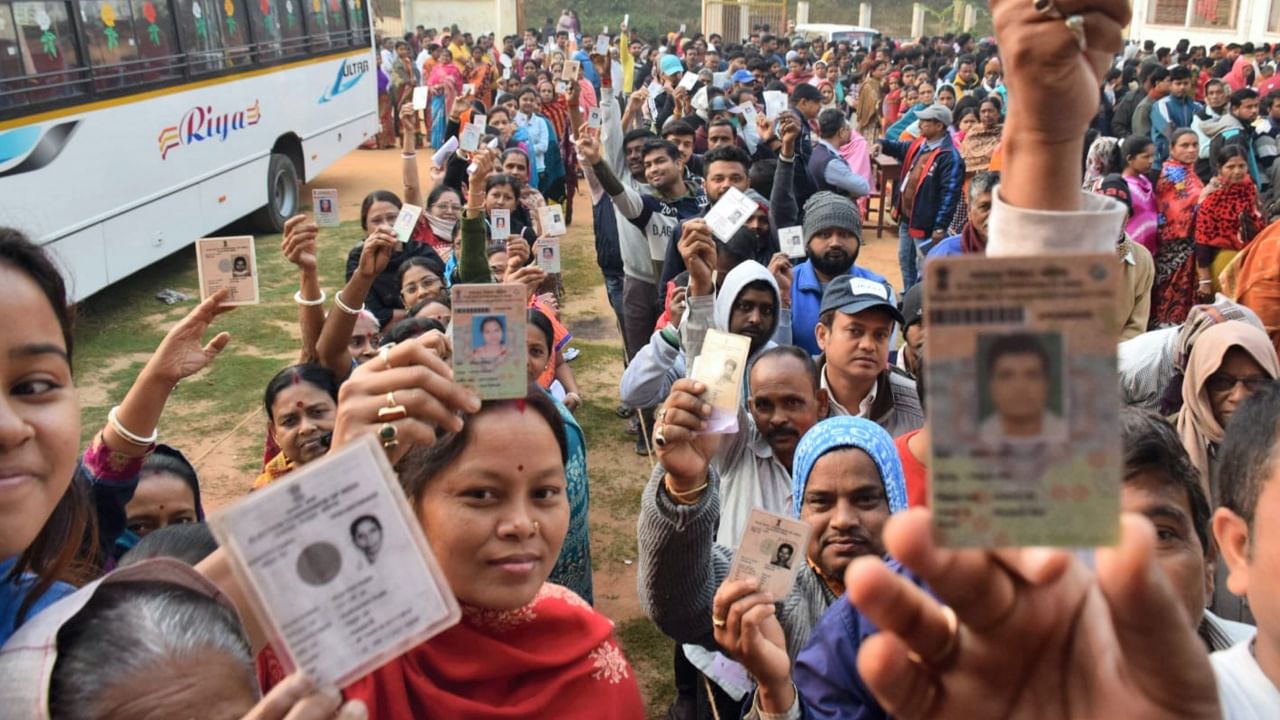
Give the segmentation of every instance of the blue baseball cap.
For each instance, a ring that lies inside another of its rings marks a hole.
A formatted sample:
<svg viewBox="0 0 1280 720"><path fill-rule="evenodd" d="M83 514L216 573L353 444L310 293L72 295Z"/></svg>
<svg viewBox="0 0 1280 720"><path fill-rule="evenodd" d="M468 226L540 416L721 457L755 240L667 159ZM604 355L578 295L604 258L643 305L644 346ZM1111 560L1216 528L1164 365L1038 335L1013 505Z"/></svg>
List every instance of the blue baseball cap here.
<svg viewBox="0 0 1280 720"><path fill-rule="evenodd" d="M740 69L734 73L731 77L732 82L739 84L747 84L755 81L755 77L753 73L745 69Z"/></svg>
<svg viewBox="0 0 1280 720"><path fill-rule="evenodd" d="M675 55L667 54L661 57L659 61L660 72L665 76L669 76L674 74L681 73L685 70L681 61Z"/></svg>
<svg viewBox="0 0 1280 720"><path fill-rule="evenodd" d="M882 309L888 313L900 324L905 325L903 314L899 309L893 288L888 283L849 275L842 275L832 280L824 291L820 308L820 314L835 310L847 315L854 315L870 309Z"/></svg>

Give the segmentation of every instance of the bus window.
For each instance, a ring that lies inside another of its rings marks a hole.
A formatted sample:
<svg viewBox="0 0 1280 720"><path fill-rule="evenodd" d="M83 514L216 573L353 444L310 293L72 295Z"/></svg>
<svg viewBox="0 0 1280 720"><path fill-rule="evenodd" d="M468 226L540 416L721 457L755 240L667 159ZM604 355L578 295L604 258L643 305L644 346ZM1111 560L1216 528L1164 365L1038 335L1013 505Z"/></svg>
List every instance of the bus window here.
<svg viewBox="0 0 1280 720"><path fill-rule="evenodd" d="M310 36L310 44L312 49L322 51L330 48L329 35L329 25L326 4L327 0L299 0L304 6L307 25Z"/></svg>
<svg viewBox="0 0 1280 720"><path fill-rule="evenodd" d="M130 5L119 0L83 0L78 4L89 64L93 69L94 91L120 88L127 82L127 72L138 56L138 49L134 31L134 22Z"/></svg>
<svg viewBox="0 0 1280 720"><path fill-rule="evenodd" d="M251 61L252 53L249 25L250 21L244 0L224 0L218 7L218 18L221 23L225 57L228 64L234 66L246 64Z"/></svg>
<svg viewBox="0 0 1280 720"><path fill-rule="evenodd" d="M23 102L25 80L17 33L11 8L7 5L0 3L0 108L13 107Z"/></svg>
<svg viewBox="0 0 1280 720"><path fill-rule="evenodd" d="M129 84L149 83L181 77L181 55L178 48L174 18L168 0L131 0L134 22L134 31L140 60L129 73Z"/></svg>
<svg viewBox="0 0 1280 720"><path fill-rule="evenodd" d="M32 103L77 95L86 91L82 84L83 71L76 46L74 30L66 2L48 1L23 1L11 3L19 37L20 51L28 81L25 102Z"/></svg>
<svg viewBox="0 0 1280 720"><path fill-rule="evenodd" d="M368 19L366 15L366 0L346 0L352 30L351 46L368 46L369 42L368 29Z"/></svg>
<svg viewBox="0 0 1280 720"><path fill-rule="evenodd" d="M342 0L324 0L328 10L328 23L331 43L331 47L345 47L348 43L347 18Z"/></svg>
<svg viewBox="0 0 1280 720"><path fill-rule="evenodd" d="M182 46L186 50L188 66L193 73L201 73L214 72L223 69L222 42L222 23L219 8L220 0L175 0L177 11L177 23Z"/></svg>
<svg viewBox="0 0 1280 720"><path fill-rule="evenodd" d="M282 55L286 57L305 54L307 42L302 14L302 6L308 0L275 0L283 5L283 10L278 13L280 21L280 34L282 39L281 50Z"/></svg>
<svg viewBox="0 0 1280 720"><path fill-rule="evenodd" d="M259 61L268 62L281 57L281 31L278 5L284 0L252 0L250 4L252 8L249 12L249 16L252 26L253 37L257 42L256 50Z"/></svg>

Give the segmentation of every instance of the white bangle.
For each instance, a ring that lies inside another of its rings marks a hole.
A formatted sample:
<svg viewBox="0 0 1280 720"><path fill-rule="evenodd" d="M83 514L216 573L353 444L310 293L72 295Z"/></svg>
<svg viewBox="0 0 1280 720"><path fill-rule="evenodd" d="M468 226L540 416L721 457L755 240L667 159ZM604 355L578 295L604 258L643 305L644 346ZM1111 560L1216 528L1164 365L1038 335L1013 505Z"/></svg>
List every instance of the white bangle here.
<svg viewBox="0 0 1280 720"><path fill-rule="evenodd" d="M402 153L401 157L403 158L401 159L412 159L416 157L416 152L412 153Z"/></svg>
<svg viewBox="0 0 1280 720"><path fill-rule="evenodd" d="M110 409L107 417L108 423L116 433L129 442L140 447L149 447L156 443L158 435L158 428L153 430L149 437L144 437L137 435L126 429L118 419L117 414L119 407L118 405Z"/></svg>
<svg viewBox="0 0 1280 720"><path fill-rule="evenodd" d="M340 294L341 291L337 291L334 296L335 304L341 311L351 315L358 315L365 309L365 305L363 303L359 309L354 309L346 305L343 301Z"/></svg>
<svg viewBox="0 0 1280 720"><path fill-rule="evenodd" d="M323 305L327 298L325 291L321 290L320 298L313 300L307 300L301 297L301 290L295 292L294 298L295 303L302 306L311 307Z"/></svg>

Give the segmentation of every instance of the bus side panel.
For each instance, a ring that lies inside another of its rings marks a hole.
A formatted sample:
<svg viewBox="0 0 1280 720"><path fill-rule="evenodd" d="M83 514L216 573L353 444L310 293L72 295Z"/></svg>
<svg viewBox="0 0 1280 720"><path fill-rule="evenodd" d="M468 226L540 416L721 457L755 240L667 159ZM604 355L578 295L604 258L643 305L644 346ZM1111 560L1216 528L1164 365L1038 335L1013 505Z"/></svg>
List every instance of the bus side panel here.
<svg viewBox="0 0 1280 720"><path fill-rule="evenodd" d="M95 225L45 246L55 257L67 283L68 294L75 299L83 298L108 284L106 248L103 225Z"/></svg>
<svg viewBox="0 0 1280 720"><path fill-rule="evenodd" d="M354 119L340 126L307 138L302 142L306 159L306 182L312 181L328 167L349 152L353 142L358 146L376 134L378 130L378 122L376 114Z"/></svg>
<svg viewBox="0 0 1280 720"><path fill-rule="evenodd" d="M238 219L262 206L267 192L267 176L270 158L265 155L248 163L229 170L205 181L199 187L200 205L207 230L203 234L199 232L188 239L188 243L211 233L215 230Z"/></svg>
<svg viewBox="0 0 1280 720"><path fill-rule="evenodd" d="M113 217L100 225L106 242L106 283L118 281L137 270L183 248L189 243L191 232L198 232L202 224L201 202L198 187L191 187L166 195L153 202L138 207L127 213Z"/></svg>

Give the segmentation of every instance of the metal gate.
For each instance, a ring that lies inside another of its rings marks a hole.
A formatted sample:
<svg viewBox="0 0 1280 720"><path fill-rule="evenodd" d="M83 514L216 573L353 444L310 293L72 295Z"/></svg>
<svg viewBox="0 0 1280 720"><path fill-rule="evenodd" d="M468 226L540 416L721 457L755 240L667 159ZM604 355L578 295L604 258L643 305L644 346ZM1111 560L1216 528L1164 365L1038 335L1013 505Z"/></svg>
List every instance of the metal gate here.
<svg viewBox="0 0 1280 720"><path fill-rule="evenodd" d="M767 24L773 34L784 34L786 29L787 7L786 0L703 0L702 17L702 29L705 34L719 33L728 42L737 42L747 39L754 28Z"/></svg>

